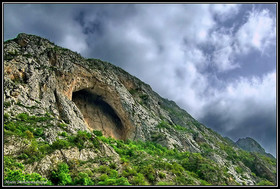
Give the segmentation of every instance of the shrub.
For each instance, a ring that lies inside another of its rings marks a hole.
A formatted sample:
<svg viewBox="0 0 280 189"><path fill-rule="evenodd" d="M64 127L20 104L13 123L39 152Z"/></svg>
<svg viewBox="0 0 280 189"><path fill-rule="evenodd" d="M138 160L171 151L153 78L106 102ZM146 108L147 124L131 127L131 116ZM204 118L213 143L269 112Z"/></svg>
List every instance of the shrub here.
<svg viewBox="0 0 280 189"><path fill-rule="evenodd" d="M74 185L94 185L94 183L88 175L87 173L81 172L80 172L77 177L74 178Z"/></svg>
<svg viewBox="0 0 280 189"><path fill-rule="evenodd" d="M110 170L109 175L110 178L117 178L118 176L118 172L115 170Z"/></svg>
<svg viewBox="0 0 280 189"><path fill-rule="evenodd" d="M165 186L174 185L174 183L170 182L165 182L161 181L156 184L157 185Z"/></svg>
<svg viewBox="0 0 280 189"><path fill-rule="evenodd" d="M17 119L24 121L28 120L29 116L28 113L21 113L17 115Z"/></svg>
<svg viewBox="0 0 280 189"><path fill-rule="evenodd" d="M89 133L85 131L78 131L76 136L72 137L68 137L70 142L71 142L73 146L77 146L80 150L84 148L84 142L89 140L90 138L91 140L92 135Z"/></svg>
<svg viewBox="0 0 280 189"><path fill-rule="evenodd" d="M97 130L93 130L93 133L97 136L103 136L102 131Z"/></svg>
<svg viewBox="0 0 280 189"><path fill-rule="evenodd" d="M109 167L105 165L101 165L98 169L99 172L104 173L109 173L110 172L110 168Z"/></svg>
<svg viewBox="0 0 280 189"><path fill-rule="evenodd" d="M59 127L63 129L67 128L67 124L61 123L59 123L58 126Z"/></svg>
<svg viewBox="0 0 280 189"><path fill-rule="evenodd" d="M56 171L52 171L51 179L54 184L59 185L70 185L72 183L72 179L69 173L69 168L67 164L65 163L60 163L58 166L58 167Z"/></svg>
<svg viewBox="0 0 280 189"><path fill-rule="evenodd" d="M9 101L7 101L3 103L4 107L8 107L11 106L11 102Z"/></svg>
<svg viewBox="0 0 280 189"><path fill-rule="evenodd" d="M156 176L155 171L152 165L150 165L142 167L143 168L139 171L149 180L147 181L154 182L156 178Z"/></svg>
<svg viewBox="0 0 280 189"><path fill-rule="evenodd" d="M160 178L165 178L166 176L166 174L162 172L158 172L160 173L158 174Z"/></svg>
<svg viewBox="0 0 280 189"><path fill-rule="evenodd" d="M7 185L51 185L51 182L44 178L40 175L38 173L26 174L20 169L16 170L8 170L6 171L6 175L4 178L4 183Z"/></svg>
<svg viewBox="0 0 280 189"><path fill-rule="evenodd" d="M24 166L23 164L18 162L14 159L8 156L4 156L4 184L7 185L51 185L52 183L45 178L42 178L41 175L40 175L36 173L28 174L24 173Z"/></svg>
<svg viewBox="0 0 280 189"><path fill-rule="evenodd" d="M238 167L235 167L235 171L240 174L244 171L243 170L240 166L236 166Z"/></svg>
<svg viewBox="0 0 280 189"><path fill-rule="evenodd" d="M115 162L111 162L109 165L110 168L112 169L116 169L117 167L116 163Z"/></svg>
<svg viewBox="0 0 280 189"><path fill-rule="evenodd" d="M130 181L131 184L134 185L148 185L148 184L145 180L145 178L143 174L139 173L137 173L137 175L132 177Z"/></svg>
<svg viewBox="0 0 280 189"><path fill-rule="evenodd" d="M64 131L60 133L60 136L67 137L69 135Z"/></svg>
<svg viewBox="0 0 280 189"><path fill-rule="evenodd" d="M5 120L9 119L10 115L6 113L4 113L4 118Z"/></svg>
<svg viewBox="0 0 280 189"><path fill-rule="evenodd" d="M136 176L137 174L136 170L132 168L127 166L123 172L122 175L125 177Z"/></svg>
<svg viewBox="0 0 280 189"><path fill-rule="evenodd" d="M256 184L259 186L272 185L276 185L271 182L267 180L262 180L258 183Z"/></svg>
<svg viewBox="0 0 280 189"><path fill-rule="evenodd" d="M122 177L120 178L105 178L105 180L98 182L98 185L119 185L117 186L122 185L131 185L126 178Z"/></svg>
<svg viewBox="0 0 280 189"><path fill-rule="evenodd" d="M55 149L64 149L69 147L70 145L70 143L66 140L59 139L55 141L54 141L52 145L52 148Z"/></svg>
<svg viewBox="0 0 280 189"><path fill-rule="evenodd" d="M42 128L39 128L35 129L36 130L32 133L36 136L34 137L43 137L44 139L44 129Z"/></svg>
<svg viewBox="0 0 280 189"><path fill-rule="evenodd" d="M99 178L99 180L104 181L108 179L109 178L107 174L102 174Z"/></svg>
<svg viewBox="0 0 280 189"><path fill-rule="evenodd" d="M33 133L28 130L26 132L25 130L25 135L26 135L28 139L30 139L34 138Z"/></svg>

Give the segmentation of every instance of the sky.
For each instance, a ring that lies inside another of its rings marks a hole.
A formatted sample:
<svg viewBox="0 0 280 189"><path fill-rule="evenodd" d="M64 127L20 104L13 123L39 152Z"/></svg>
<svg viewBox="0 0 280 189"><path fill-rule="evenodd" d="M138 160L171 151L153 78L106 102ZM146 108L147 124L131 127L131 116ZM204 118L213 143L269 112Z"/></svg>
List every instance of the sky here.
<svg viewBox="0 0 280 189"><path fill-rule="evenodd" d="M277 139L276 132L276 67L277 62L276 45L276 16L277 8L275 4L197 4L185 3L187 4L4 4L4 15L3 22L4 40L15 38L19 32L37 35L48 39L58 45L75 51L87 58L96 58L110 62L122 68L151 86L153 90L163 97L174 101L181 107L202 123L222 135L230 138L234 141L246 137L252 137L264 147L266 151L275 156Z"/></svg>

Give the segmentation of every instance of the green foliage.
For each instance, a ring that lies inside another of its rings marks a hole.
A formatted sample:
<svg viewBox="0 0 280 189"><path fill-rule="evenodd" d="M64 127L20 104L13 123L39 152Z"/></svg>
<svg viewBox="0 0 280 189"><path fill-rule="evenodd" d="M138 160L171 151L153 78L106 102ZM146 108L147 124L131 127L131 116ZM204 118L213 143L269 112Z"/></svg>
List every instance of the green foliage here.
<svg viewBox="0 0 280 189"><path fill-rule="evenodd" d="M34 138L33 133L28 130L25 131L25 135L26 135L28 139L30 139Z"/></svg>
<svg viewBox="0 0 280 189"><path fill-rule="evenodd" d="M5 101L3 104L5 108L10 107L11 106L11 102L9 101Z"/></svg>
<svg viewBox="0 0 280 189"><path fill-rule="evenodd" d="M28 58L31 58L32 56L33 55L29 53L28 54L24 54L22 55Z"/></svg>
<svg viewBox="0 0 280 189"><path fill-rule="evenodd" d="M110 167L109 167L105 165L101 165L98 169L99 172L102 173L109 173L110 171Z"/></svg>
<svg viewBox="0 0 280 189"><path fill-rule="evenodd" d="M78 131L76 136L70 137L68 137L69 140L72 146L77 146L80 150L84 148L84 143L87 141L91 140L92 136L92 134L85 131Z"/></svg>
<svg viewBox="0 0 280 189"><path fill-rule="evenodd" d="M156 177L156 173L152 165L148 165L141 168L143 169L140 170L140 174L141 172L148 180L149 181L153 183L155 181Z"/></svg>
<svg viewBox="0 0 280 189"><path fill-rule="evenodd" d="M51 181L50 183L46 178L44 178L40 175L37 173L27 174L22 171L24 170L19 169L17 170L7 170L6 172L6 176L4 177L4 181L5 185L51 185Z"/></svg>
<svg viewBox="0 0 280 189"><path fill-rule="evenodd" d="M63 129L67 128L67 124L61 123L59 123L58 126L59 127Z"/></svg>
<svg viewBox="0 0 280 189"><path fill-rule="evenodd" d="M263 186L270 185L276 185L271 182L267 180L262 180L256 184L259 186Z"/></svg>
<svg viewBox="0 0 280 189"><path fill-rule="evenodd" d="M130 89L129 91L131 95L134 95L138 93L138 90L134 89Z"/></svg>
<svg viewBox="0 0 280 189"><path fill-rule="evenodd" d="M39 128L34 129L33 133L36 138L42 137L44 140L45 136L44 133L44 129L39 127Z"/></svg>
<svg viewBox="0 0 280 189"><path fill-rule="evenodd" d="M162 178L166 178L166 174L162 172L159 172L158 174L160 179L161 178L162 180Z"/></svg>
<svg viewBox="0 0 280 189"><path fill-rule="evenodd" d="M207 159L207 155L214 151L208 143L200 143L203 154L187 152L181 152L176 149L168 149L154 142L144 141L118 140L103 136L101 131L94 131L91 133L84 131L78 131L76 135L71 135L64 131L58 135L63 136L63 139L57 139L51 146L45 142L39 142L35 139L39 137L44 137L44 128L35 123L51 120L51 115L47 114L40 118L28 115L28 113L23 113L16 116L16 119L11 119L5 122L4 127L5 134L8 133L23 137L30 140L25 140L28 145L17 158L24 160L23 163L32 163L39 160L47 154L51 153L57 149L62 149L75 146L80 149L92 147L100 150L101 141L108 144L119 154L123 169L120 169L117 164L107 157L98 157L93 161L102 165L91 171L103 174L99 177L92 173L84 172L77 173L77 168L81 166L79 160L67 162L63 164L59 164L57 169L52 172L51 177L51 181L56 185L147 185L188 185L197 184L197 180L202 185L218 185L229 184L225 179L230 177L224 167L219 167L216 163L209 159ZM236 150L232 147L219 142L219 147L226 152L228 160L237 161L241 161L254 172L254 163L255 159L253 155L244 151L240 151ZM162 128L172 129L189 132L189 129L178 125L171 125L165 121L161 121L157 127ZM16 166L6 169L5 176L9 173L7 169L15 171L21 169L22 163ZM160 134L155 133L151 136L155 141L162 137ZM5 162L6 168L10 163L14 160L6 158ZM271 165L275 162L267 158L261 158ZM237 173L243 173L242 167L235 167ZM269 181L265 180L257 184L271 184ZM165 178L172 180L172 182L165 182ZM21 175L20 170L13 175Z"/></svg>
<svg viewBox="0 0 280 189"><path fill-rule="evenodd" d="M13 170L20 169L24 169L24 165L23 164L18 162L12 157L8 156L4 156L3 159L4 157L4 170L8 170L9 169Z"/></svg>
<svg viewBox="0 0 280 189"><path fill-rule="evenodd" d="M6 113L4 113L4 122L10 118L10 115Z"/></svg>
<svg viewBox="0 0 280 189"><path fill-rule="evenodd" d="M97 130L93 130L93 133L97 136L103 136L102 131Z"/></svg>
<svg viewBox="0 0 280 189"><path fill-rule="evenodd" d="M242 161L244 164L245 165L250 168L252 172L255 172L255 167L254 163L255 159L253 155L249 152L243 151L245 150L240 150L238 156L238 160Z"/></svg>
<svg viewBox="0 0 280 189"><path fill-rule="evenodd" d="M148 95L147 94L143 94L139 96L144 102L148 100Z"/></svg>
<svg viewBox="0 0 280 189"><path fill-rule="evenodd" d="M161 181L159 182L155 185L164 186L168 186L173 185L175 184L171 182L167 182Z"/></svg>
<svg viewBox="0 0 280 189"><path fill-rule="evenodd" d="M13 158L8 156L4 156L4 185L51 185L51 182L37 173L28 174L24 173L24 166L23 164L18 162Z"/></svg>
<svg viewBox="0 0 280 189"><path fill-rule="evenodd" d="M183 127L179 125L175 125L174 128L175 130L182 131L187 131L187 128Z"/></svg>
<svg viewBox="0 0 280 189"><path fill-rule="evenodd" d="M157 126L159 128L164 128L168 129L173 128L178 131L190 131L188 129L182 126L178 125L171 125L166 121L162 120Z"/></svg>
<svg viewBox="0 0 280 189"><path fill-rule="evenodd" d="M17 115L17 119L22 121L26 121L29 117L28 113L21 113Z"/></svg>
<svg viewBox="0 0 280 189"><path fill-rule="evenodd" d="M145 180L145 178L143 174L142 173L138 173L130 179L130 183L133 185L148 185L148 184Z"/></svg>
<svg viewBox="0 0 280 189"><path fill-rule="evenodd" d="M240 174L244 172L243 168L239 166L237 166L236 168L235 166L235 171Z"/></svg>
<svg viewBox="0 0 280 189"><path fill-rule="evenodd" d="M53 119L53 118L47 115L43 116L31 116L27 113L21 113L16 116L16 119L6 120L5 121L4 126L4 130L5 134L10 135L14 135L30 139L34 138L38 138L40 137L44 139L45 138L44 131L44 125L49 123L49 121ZM38 122L42 123L38 127Z"/></svg>
<svg viewBox="0 0 280 189"><path fill-rule="evenodd" d="M163 120L156 126L159 128L164 128L169 129L171 126L168 124L169 123Z"/></svg>
<svg viewBox="0 0 280 189"><path fill-rule="evenodd" d="M60 136L67 137L68 137L68 136L67 132L64 131L60 133Z"/></svg>
<svg viewBox="0 0 280 189"><path fill-rule="evenodd" d="M206 143L203 143L199 146L201 147L203 152L202 153L203 156L207 156L208 155L214 151L210 145Z"/></svg>
<svg viewBox="0 0 280 189"><path fill-rule="evenodd" d="M91 179L87 173L81 172L80 172L77 177L74 178L74 180L73 184L76 185L94 185L94 183Z"/></svg>
<svg viewBox="0 0 280 189"><path fill-rule="evenodd" d="M127 177L136 176L137 174L136 170L131 167L129 167L127 166L124 170L122 174L122 176Z"/></svg>
<svg viewBox="0 0 280 189"><path fill-rule="evenodd" d="M118 178L108 178L103 181L98 182L97 186L98 185L114 185L118 186L125 185L131 185L126 178L122 177Z"/></svg>
<svg viewBox="0 0 280 189"><path fill-rule="evenodd" d="M53 171L52 170L51 181L56 185L70 185L72 183L72 179L69 173L69 168L67 164L65 163L60 163L59 165L58 163L58 167L57 170Z"/></svg>
<svg viewBox="0 0 280 189"><path fill-rule="evenodd" d="M220 149L226 152L228 156L227 155L227 160L230 160L234 162L239 160L237 159L239 158L236 152L231 146L223 144L224 143L219 143L220 147Z"/></svg>
<svg viewBox="0 0 280 189"><path fill-rule="evenodd" d="M61 139L57 139L57 140L53 142L52 147L54 149L67 149L70 145L69 141Z"/></svg>
<svg viewBox="0 0 280 189"><path fill-rule="evenodd" d="M162 133L156 133L151 135L151 139L152 141L156 141L161 140L165 138L165 135Z"/></svg>

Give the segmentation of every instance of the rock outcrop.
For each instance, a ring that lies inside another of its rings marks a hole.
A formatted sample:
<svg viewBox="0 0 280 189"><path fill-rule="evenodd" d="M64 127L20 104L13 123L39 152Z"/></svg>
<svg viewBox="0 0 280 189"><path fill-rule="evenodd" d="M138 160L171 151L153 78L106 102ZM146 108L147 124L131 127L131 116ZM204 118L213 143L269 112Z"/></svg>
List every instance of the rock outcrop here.
<svg viewBox="0 0 280 189"><path fill-rule="evenodd" d="M242 138L237 140L236 143L237 146L244 150L251 152L255 152L263 154L269 157L274 158L271 154L265 152L264 148L262 148L260 144L253 139L249 137L245 137L247 138Z"/></svg>
<svg viewBox="0 0 280 189"><path fill-rule="evenodd" d="M225 169L231 177L221 176L229 184L234 183L252 185L256 184L259 178L255 176L244 162L235 162L232 158L242 153L238 148L220 135L198 122L173 102L163 98L153 91L151 87L123 70L109 63L96 59L86 59L74 52L58 46L46 39L37 36L21 33L14 39L4 42L4 118L5 124L4 155L16 158L20 157L21 161L26 163L26 172L37 172L48 178L59 162L65 161L77 170L92 168L100 166L100 160L104 157L114 159L111 163L119 164L119 171L123 170L119 155L114 148L102 142L96 143L96 137L91 137L84 133L99 130L106 137L124 141L147 141L157 143L170 149L178 150L182 152L199 153ZM38 142L57 147L56 151L47 148L46 154L41 153L38 161L34 160L30 162L21 160L40 151L36 146ZM264 163L263 167L256 170L266 170L265 178L275 183L274 174ZM23 137L16 139L15 135L21 136L16 129L17 125L25 124L28 129L22 130L29 141ZM69 140L80 146L79 148L70 145L62 139L71 135ZM94 145L81 144L81 139L92 140ZM75 167L71 161L83 161L83 166ZM246 170L246 174L236 171L236 167L242 167L242 170ZM195 179L191 182L199 184L199 180ZM222 182L217 177L215 183ZM258 150L263 151L258 146ZM172 178L170 174L167 178Z"/></svg>

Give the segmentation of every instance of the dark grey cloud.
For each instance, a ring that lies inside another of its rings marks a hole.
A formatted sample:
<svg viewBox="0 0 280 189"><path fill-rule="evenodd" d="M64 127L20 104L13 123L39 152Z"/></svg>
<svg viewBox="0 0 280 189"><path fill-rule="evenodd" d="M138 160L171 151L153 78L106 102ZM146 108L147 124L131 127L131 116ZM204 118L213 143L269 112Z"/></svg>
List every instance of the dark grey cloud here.
<svg viewBox="0 0 280 189"><path fill-rule="evenodd" d="M235 114L236 114L242 118L238 119L225 116L226 112L227 113L225 109L222 110L225 112L219 112L215 111L216 109L215 104L208 105L206 108L208 112L206 113L204 117L200 119L201 122L208 126L212 128L216 131L224 136L229 136L232 140L236 141L240 138L250 137L254 138L258 142L265 148L267 152L269 152L275 156L276 152L276 144L271 143L271 141L276 141L277 135L275 127L276 123L276 107L264 108L261 106L256 106L257 103L249 100L242 106L249 106L251 107L248 111L247 115L244 116L245 111L239 112L229 112ZM227 125L227 130L225 130L225 125ZM240 109L244 108L240 106ZM220 103L217 102L216 105ZM239 115L244 114L241 116Z"/></svg>
<svg viewBox="0 0 280 189"><path fill-rule="evenodd" d="M276 6L272 4L178 4L4 4L4 40L14 38L18 33L23 32L42 36L62 46L78 52L84 56L102 59L121 67L150 85L157 92L164 97L175 101L192 115L209 127L235 140L240 137L251 136L261 143L267 151L275 155L276 140L275 136L276 126L276 37Z"/></svg>

